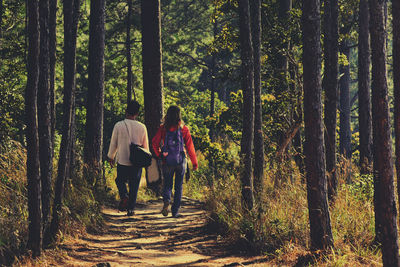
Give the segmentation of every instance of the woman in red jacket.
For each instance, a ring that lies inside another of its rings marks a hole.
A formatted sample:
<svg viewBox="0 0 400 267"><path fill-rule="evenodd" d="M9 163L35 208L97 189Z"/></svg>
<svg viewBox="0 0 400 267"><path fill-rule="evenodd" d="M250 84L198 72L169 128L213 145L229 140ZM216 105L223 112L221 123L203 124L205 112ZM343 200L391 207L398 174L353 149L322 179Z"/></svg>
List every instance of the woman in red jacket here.
<svg viewBox="0 0 400 267"><path fill-rule="evenodd" d="M157 157L161 157L163 160L162 168L164 180L163 191L163 197L164 205L161 212L164 216L168 216L168 210L171 199L173 180L175 174L174 200L171 208L172 216L175 217L180 217L179 210L181 203L183 178L186 171L186 154L188 154L193 166L193 169L196 170L198 166L197 159L191 135L188 128L183 123L179 107L175 106L170 106L164 119L164 123L159 128L156 134L152 140L152 147Z"/></svg>

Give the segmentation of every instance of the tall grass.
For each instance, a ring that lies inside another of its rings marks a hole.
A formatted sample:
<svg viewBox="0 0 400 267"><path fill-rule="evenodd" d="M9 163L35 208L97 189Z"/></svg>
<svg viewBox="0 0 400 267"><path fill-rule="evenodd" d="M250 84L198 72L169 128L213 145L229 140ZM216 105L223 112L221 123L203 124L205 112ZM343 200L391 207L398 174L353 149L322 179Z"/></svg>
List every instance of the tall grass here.
<svg viewBox="0 0 400 267"><path fill-rule="evenodd" d="M14 141L10 141L0 149L2 152L0 155L0 265L4 264L8 264L13 261L15 256L24 252L28 234L27 186L26 173L26 151L20 143ZM97 196L104 196L109 197L107 193L95 193L92 187L88 185L84 177L82 159L77 155L76 167L72 176L65 182L65 197L60 219L61 225L60 231L58 234L60 242L65 234L73 234L80 233L88 229L94 229L102 223L101 204L106 200ZM58 154L58 146L55 152L56 157ZM55 172L57 167L54 161ZM55 180L53 179L53 187Z"/></svg>
<svg viewBox="0 0 400 267"><path fill-rule="evenodd" d="M212 187L202 191L206 193L206 206L210 214L209 225L213 230L225 235L228 240L241 250L254 253L269 255L273 263L287 265L300 264L304 258L309 258L305 264L320 266L373 266L381 264L380 251L373 245L374 237L374 218L372 192L372 176L357 176L357 170L353 172L352 182L348 185L348 176L346 172L339 172L339 184L337 197L334 202L330 204L330 211L332 230L335 242L331 252L317 257L309 251L309 225L306 188L304 178L295 168L285 168L279 172L286 177L292 177L277 189L274 185L276 170L267 168L264 184L264 190L260 195L255 207L250 213L243 211L241 203L240 178L237 174L217 178Z"/></svg>
<svg viewBox="0 0 400 267"><path fill-rule="evenodd" d="M6 146L2 147L0 157L0 249L20 250L26 243L28 222L27 221L28 215L27 211L26 170L26 152L20 143L11 140Z"/></svg>

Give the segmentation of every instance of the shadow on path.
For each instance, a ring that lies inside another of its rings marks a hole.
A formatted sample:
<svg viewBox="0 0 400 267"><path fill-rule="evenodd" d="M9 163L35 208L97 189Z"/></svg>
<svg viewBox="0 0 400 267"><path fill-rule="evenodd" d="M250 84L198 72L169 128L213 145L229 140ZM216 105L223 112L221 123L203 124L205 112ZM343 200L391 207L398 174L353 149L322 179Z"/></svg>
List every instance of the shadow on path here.
<svg viewBox="0 0 400 267"><path fill-rule="evenodd" d="M134 216L129 217L113 208L104 208L105 227L100 233L88 234L77 239L66 240L62 246L68 255L62 264L76 266L210 266L266 266L266 259L261 257L245 258L233 255L225 249L226 247L217 236L205 232L204 226L206 221L206 215L200 202L184 198L182 202L181 213L184 216L179 218L165 217L161 215L162 201L153 201L145 203L139 203Z"/></svg>

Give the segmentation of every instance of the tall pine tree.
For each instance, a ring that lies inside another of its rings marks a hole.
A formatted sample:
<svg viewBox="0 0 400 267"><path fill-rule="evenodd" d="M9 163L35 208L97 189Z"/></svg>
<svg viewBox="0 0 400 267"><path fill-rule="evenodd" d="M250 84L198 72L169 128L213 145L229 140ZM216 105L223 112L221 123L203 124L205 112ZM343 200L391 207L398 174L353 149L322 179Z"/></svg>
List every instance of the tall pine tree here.
<svg viewBox="0 0 400 267"><path fill-rule="evenodd" d="M103 125L104 89L104 59L105 37L105 0L90 1L89 37L89 56L88 79L88 88L86 110L87 110L86 119L86 128L84 148L84 161L89 171L88 174L89 183L93 184L96 181L93 179L99 179L101 171L103 138Z"/></svg>
<svg viewBox="0 0 400 267"><path fill-rule="evenodd" d="M305 144L304 148L307 185L307 195L309 214L311 242L312 249L325 249L333 245L333 240L330 222L330 218L327 199L327 188L325 166L325 154L322 115L321 82L321 64L320 23L320 0L304 0L302 7L303 59L303 79L304 101Z"/></svg>
<svg viewBox="0 0 400 267"><path fill-rule="evenodd" d="M245 209L250 210L254 207L253 182L253 166L252 157L254 134L254 70L253 51L250 21L250 9L248 0L239 0L239 16L240 38L241 64L241 84L243 92L243 118L241 146L241 152L242 171L241 175L242 191L242 198Z"/></svg>
<svg viewBox="0 0 400 267"><path fill-rule="evenodd" d="M376 240L382 245L382 257L384 266L400 266L399 255L398 237L396 217L396 207L394 193L394 176L392 158L392 145L390 127L388 96L386 65L386 27L384 11L386 1L378 0L369 0L370 24L374 27L370 27L371 45L372 79L371 87L372 91L373 152L374 184L375 234L376 232Z"/></svg>
<svg viewBox="0 0 400 267"><path fill-rule="evenodd" d="M37 96L39 76L39 45L40 39L39 24L39 0L27 0L28 24L28 47L27 70L27 83L25 93L25 106L26 122L27 160L28 200L29 226L28 228L29 234L27 247L32 250L33 256L39 256L41 253L42 240L41 207L41 188L39 168L39 140L38 133L37 110Z"/></svg>

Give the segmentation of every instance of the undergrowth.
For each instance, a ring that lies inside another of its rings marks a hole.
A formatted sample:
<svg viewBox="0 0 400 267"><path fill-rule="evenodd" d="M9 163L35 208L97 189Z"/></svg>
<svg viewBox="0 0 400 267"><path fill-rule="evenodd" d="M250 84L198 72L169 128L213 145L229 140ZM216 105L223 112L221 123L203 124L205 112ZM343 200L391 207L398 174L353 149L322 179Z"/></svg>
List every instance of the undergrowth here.
<svg viewBox="0 0 400 267"><path fill-rule="evenodd" d="M26 178L26 151L20 143L11 141L1 148L0 163L0 265L5 264L10 264L17 259L17 256L23 254L26 250L26 245L28 234L27 181ZM65 188L65 197L60 219L61 225L57 240L61 243L66 234L78 234L88 230L92 230L102 225L103 219L101 215L101 204L110 198L109 193L105 188L98 188L95 190L87 184L86 180L83 174L82 160L78 154L74 173L66 183ZM56 174L57 162L54 162L54 172ZM52 181L55 183L55 174ZM58 147L55 152L57 156Z"/></svg>
<svg viewBox="0 0 400 267"><path fill-rule="evenodd" d="M281 265L350 266L381 266L381 251L374 246L373 180L372 176L362 176L354 169L351 183L344 182L349 177L339 171L339 185L336 199L330 206L331 223L334 240L334 248L328 253L321 255L313 254L310 249L307 197L304 177L294 168L284 168L280 170L280 176L292 178L281 183L280 187L275 187L276 167L266 169L263 191L258 195L256 204L252 211L244 211L241 204L240 173L237 156L223 168L216 170L209 166L206 158L199 153L199 170L191 173L190 180L184 185L184 195L204 201L209 214L208 229L221 235L238 250L249 253L268 255L272 264ZM10 142L7 147L3 147L0 157L0 251L3 258L6 251L11 256L25 250L27 226L26 153L22 145L16 142ZM116 170L106 165L104 174L106 183L100 194L94 195L83 174L82 160L78 157L74 174L67 184L63 210L61 215L62 229L59 235L61 242L66 234L73 235L81 233L88 229L95 229L102 224L101 203L108 202L114 204L118 201L115 184ZM138 201L144 201L155 198L145 187L145 178L141 177L143 185L139 190Z"/></svg>
<svg viewBox="0 0 400 267"><path fill-rule="evenodd" d="M15 251L22 250L26 243L28 222L26 179L26 154L21 144L14 141L10 141L7 146L2 147L0 157L0 254L0 259Z"/></svg>
<svg viewBox="0 0 400 267"><path fill-rule="evenodd" d="M306 185L302 176L295 168L288 168L284 170L284 177L292 177L278 188L274 188L274 183L276 171L272 169L267 170L264 182L264 189L251 212L242 210L241 200L240 177L236 174L231 174L215 179L212 187L208 187L204 182L201 191L205 194L206 206L209 213L209 228L224 236L235 248L247 253L268 255L273 263L280 265L291 265L340 266L372 266L381 265L381 252L373 244L375 234L374 230L373 191L373 180L372 176L353 174L352 183L346 183L347 175L339 175L339 185L336 199L330 206L330 213L332 230L334 241L334 248L328 253L318 257L311 253L309 247L310 241ZM301 259L307 259L303 264ZM201 178L199 174L195 179ZM193 183L199 184L199 180ZM239 169L235 170L239 173Z"/></svg>

